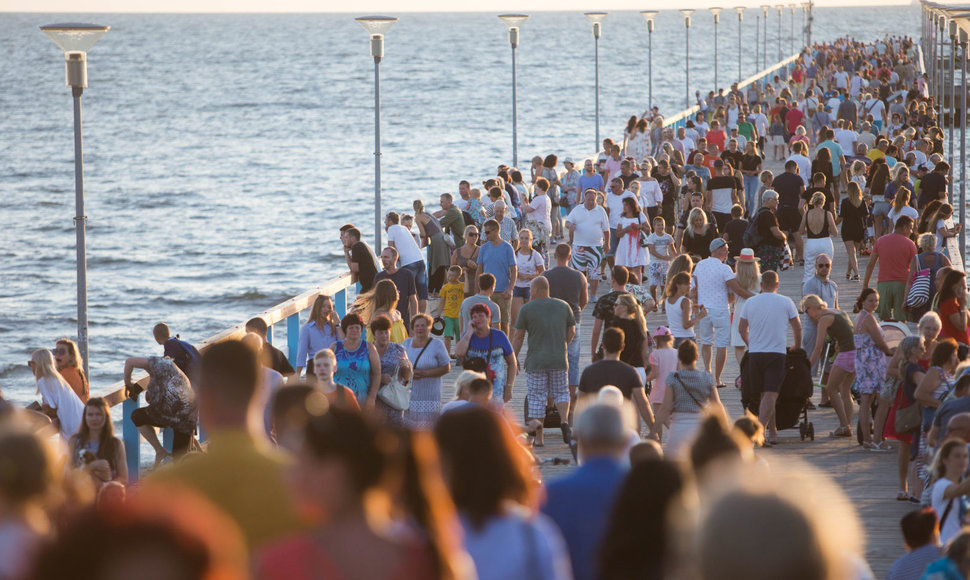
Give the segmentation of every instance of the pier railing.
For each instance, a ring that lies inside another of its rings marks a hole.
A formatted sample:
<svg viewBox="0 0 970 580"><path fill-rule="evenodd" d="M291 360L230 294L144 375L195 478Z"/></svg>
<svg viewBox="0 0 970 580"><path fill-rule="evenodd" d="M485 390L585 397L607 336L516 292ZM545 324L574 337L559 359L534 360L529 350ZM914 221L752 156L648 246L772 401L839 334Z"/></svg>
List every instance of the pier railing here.
<svg viewBox="0 0 970 580"><path fill-rule="evenodd" d="M334 309L341 318L346 314L348 302L348 289L356 285L351 282L351 274L347 272L255 315L264 319L268 325L267 342L273 343L274 326L285 321L287 354L289 361L294 367L301 366L303 361L296 361L300 326L300 313L311 308L318 295L328 295L334 297ZM110 406L122 405L122 428L129 475L131 482L137 480L141 463L141 442L139 433L130 418L132 412L141 406L140 398L131 399L126 396L126 389L122 380L111 386L109 392L105 397ZM203 340L195 345L202 352L212 345L225 340L240 338L245 334L245 322L253 317L249 317L239 323ZM163 442L167 448L171 448L172 434L170 429L163 429L162 434ZM149 378L145 375L133 382L145 388Z"/></svg>
<svg viewBox="0 0 970 580"><path fill-rule="evenodd" d="M738 89L742 91L752 84L765 78L769 78L779 71L781 78L787 79L801 53L792 55L786 59L745 79L738 83ZM700 107L696 105L692 107L682 111L664 119L664 128L675 128L684 127L687 120L693 119L696 113L700 111Z"/></svg>

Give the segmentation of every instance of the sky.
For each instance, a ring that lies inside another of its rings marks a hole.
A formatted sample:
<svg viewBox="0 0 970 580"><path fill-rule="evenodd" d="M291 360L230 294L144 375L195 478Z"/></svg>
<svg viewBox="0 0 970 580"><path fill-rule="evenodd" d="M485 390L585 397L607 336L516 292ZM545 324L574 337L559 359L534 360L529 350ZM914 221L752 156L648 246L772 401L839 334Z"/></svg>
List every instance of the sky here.
<svg viewBox="0 0 970 580"><path fill-rule="evenodd" d="M336 0L167 0L161 2L157 0L0 0L0 12L35 12L80 13L90 12L119 13L138 12L197 13L282 12L351 12L355 13L448 12L462 11L475 12L527 12L549 10L557 11L670 9L670 4L657 0L538 0L467 0L458 4L452 0L358 0L352 3ZM817 6L894 5L912 4L911 0L815 0ZM677 8L706 8L717 3L697 0L678 2ZM764 1L726 0L723 4L731 6L759 6Z"/></svg>

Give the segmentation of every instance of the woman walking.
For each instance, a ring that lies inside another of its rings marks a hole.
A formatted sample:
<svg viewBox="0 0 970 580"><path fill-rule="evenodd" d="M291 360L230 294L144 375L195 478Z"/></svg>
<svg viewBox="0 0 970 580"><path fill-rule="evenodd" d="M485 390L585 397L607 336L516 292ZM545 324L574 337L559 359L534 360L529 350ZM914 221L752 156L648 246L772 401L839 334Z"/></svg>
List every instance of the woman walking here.
<svg viewBox="0 0 970 580"><path fill-rule="evenodd" d="M478 269L477 260L480 249L478 243L480 235L478 226L470 225L465 228L464 233L465 243L461 246L453 251L451 264L462 268L465 286L464 291L464 297L467 298L478 292L477 269Z"/></svg>
<svg viewBox="0 0 970 580"><path fill-rule="evenodd" d="M363 339L365 324L357 313L349 313L341 321L341 328L344 334L344 339L338 340L331 348L335 355L336 363L335 381L348 387L354 394L360 406L366 408L373 408L380 381L380 360L374 345Z"/></svg>
<svg viewBox="0 0 970 580"><path fill-rule="evenodd" d="M815 346L810 356L810 364L813 368L821 356L826 336L831 337L837 345L838 353L830 371L828 383L826 387L833 408L837 414L840 426L831 434L836 437L852 437L851 427L853 406L850 389L855 376L855 349L853 325L846 314L838 310L829 309L827 304L816 295L810 294L803 298L801 303L802 311L817 325L817 337Z"/></svg>
<svg viewBox="0 0 970 580"><path fill-rule="evenodd" d="M760 293L761 274L759 264L759 259L754 256L754 252L749 248L744 248L736 259L735 278L741 287L755 294ZM740 297L736 297L734 305L734 314L731 321L731 345L734 349L737 362L740 364L746 350L746 344L742 338L739 331L741 309L747 299Z"/></svg>
<svg viewBox="0 0 970 580"><path fill-rule="evenodd" d="M911 449L917 434L911 433L900 433L896 431L896 416L907 407L916 404L915 392L925 372L918 361L924 354L925 348L923 336L908 336L901 341L887 371L888 376L898 379L898 385L884 431L885 438L897 440L897 462L899 489L896 499L900 501L909 501L919 504L918 492L919 484L915 476L915 471L910 470ZM911 489L914 495L909 494Z"/></svg>
<svg viewBox="0 0 970 580"><path fill-rule="evenodd" d="M510 322L511 327L514 327L518 312L524 304L530 300L530 289L532 280L542 274L544 270L544 257L532 247L532 234L530 230L524 229L518 233L519 244L515 254L517 273L516 283L513 289L513 295L511 307Z"/></svg>
<svg viewBox="0 0 970 580"><path fill-rule="evenodd" d="M378 315L373 318L369 326L374 338L374 345L380 360L380 388L389 384L394 378L407 385L411 375L411 366L403 345L390 341L392 323L389 317L385 315ZM376 406L387 423L395 427L402 427L404 411L392 408L377 397Z"/></svg>
<svg viewBox="0 0 970 580"><path fill-rule="evenodd" d="M863 199L862 190L857 181L853 180L848 183L847 188L848 193L846 199L842 200L840 208L840 215L837 222L842 225L841 236L848 256L846 275L846 280L860 280L860 273L857 260L857 253L863 246L866 236L866 223L868 216L868 208Z"/></svg>
<svg viewBox="0 0 970 580"><path fill-rule="evenodd" d="M701 304L695 316L691 298L689 297L691 282L690 273L681 271L675 274L670 278L665 292L666 298L665 310L667 318L667 325L674 339L674 347L677 348L686 341L695 339L694 325L707 314L706 309Z"/></svg>
<svg viewBox="0 0 970 580"><path fill-rule="evenodd" d="M443 342L439 339L431 336L430 331L433 321L430 315L423 313L412 316L412 326L413 336L405 340L403 345L413 368L410 405L405 415L405 424L410 429L430 429L437 419L441 408L441 377L450 372L450 356Z"/></svg>
<svg viewBox="0 0 970 580"><path fill-rule="evenodd" d="M609 325L623 331L625 336L624 347L620 354L620 360L634 368L640 376L642 382L646 382L645 364L649 357L650 349L646 323L641 308L632 294L620 294L616 301L613 311L613 318Z"/></svg>
<svg viewBox="0 0 970 580"><path fill-rule="evenodd" d="M874 442L870 430L872 418L871 413L873 398L878 396L886 378L887 364L887 356L892 356L893 350L889 348L877 321L873 314L878 306L879 300L879 293L871 288L865 288L860 294L855 304L854 312L858 313L854 323L855 367L856 373L855 386L861 396L859 422L864 448L868 450L889 451L889 446L883 446L882 425L877 425Z"/></svg>
<svg viewBox="0 0 970 580"><path fill-rule="evenodd" d="M834 256L834 247L830 236L837 231L834 217L831 212L826 209L825 196L822 192L817 191L811 195L807 210L803 215L798 234L806 236L804 247L804 267L802 284L813 278L815 274L815 260L821 254Z"/></svg>
<svg viewBox="0 0 970 580"><path fill-rule="evenodd" d="M647 237L650 233L650 221L641 211L635 198L627 197L622 200L623 211L616 226L616 234L619 239L616 247L615 264L625 266L631 274L635 274L638 280L642 280L643 270L649 263L649 249L640 244L641 236Z"/></svg>
<svg viewBox="0 0 970 580"><path fill-rule="evenodd" d="M437 219L431 214L425 211L424 203L420 200L414 200L412 205L415 212L414 218L419 230L420 247L429 246L428 257L429 293L435 296L444 284L445 271L450 264L451 250L454 244L449 244L450 234L446 235Z"/></svg>

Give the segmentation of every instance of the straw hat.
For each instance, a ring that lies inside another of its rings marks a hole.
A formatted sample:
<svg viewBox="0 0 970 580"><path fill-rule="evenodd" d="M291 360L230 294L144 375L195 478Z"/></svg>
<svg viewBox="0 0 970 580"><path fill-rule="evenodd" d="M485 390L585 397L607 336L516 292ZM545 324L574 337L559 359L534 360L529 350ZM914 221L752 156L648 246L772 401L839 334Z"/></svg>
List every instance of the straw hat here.
<svg viewBox="0 0 970 580"><path fill-rule="evenodd" d="M753 249L749 248L743 248L738 256L736 261L749 262L760 262L759 258L755 257Z"/></svg>

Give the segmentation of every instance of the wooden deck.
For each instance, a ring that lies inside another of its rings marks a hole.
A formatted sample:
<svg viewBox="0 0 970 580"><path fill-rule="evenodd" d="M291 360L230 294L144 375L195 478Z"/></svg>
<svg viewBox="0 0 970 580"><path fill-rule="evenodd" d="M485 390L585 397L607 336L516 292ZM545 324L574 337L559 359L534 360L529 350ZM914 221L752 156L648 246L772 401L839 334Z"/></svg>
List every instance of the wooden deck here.
<svg viewBox="0 0 970 580"><path fill-rule="evenodd" d="M799 459L830 475L842 488L856 508L866 534L866 558L877 578L883 578L894 560L905 552L899 524L900 517L917 506L896 500L897 486L896 453L864 451L854 438L836 438L828 436L838 425L834 410L821 409L809 412L809 419L814 425L817 439L801 441L797 429L779 431L779 446L755 451L770 463L773 457L785 456ZM840 306L851 311L851 307L862 288L861 282L851 282L844 280L847 258L844 246L838 237L832 237L835 248L833 279L839 286ZM733 420L743 414L739 392L733 385L739 371L733 351L730 347L722 379L727 386L719 394ZM545 447L535 449L541 459L572 458L557 430L545 433ZM801 297L802 266L780 273L779 292L792 298L797 304ZM583 312L581 362L582 367L589 365L589 349L593 303L593 298ZM510 407L517 418L521 416L526 389L524 373L519 373ZM575 468L573 464L562 466L543 464L542 471L546 478L554 478ZM443 395L446 402L453 397L453 385L459 371L453 370L442 383L447 386ZM653 313L646 318L650 330L666 323L665 314ZM859 268L863 274L868 261L867 257L859 256ZM779 164L769 162L768 167L777 175L780 171ZM606 283L600 285L600 296L610 290ZM817 391L812 400L817 404L820 396ZM527 350L527 343L523 348L523 357Z"/></svg>

